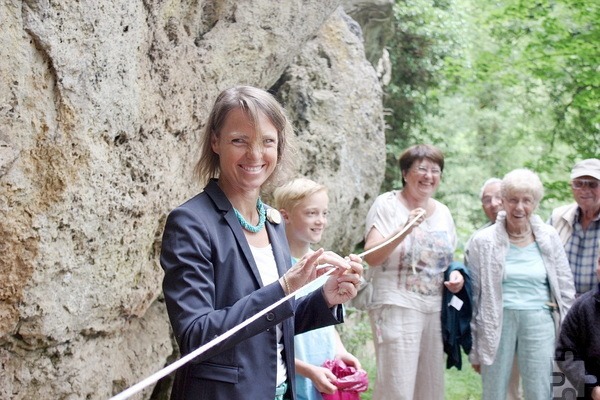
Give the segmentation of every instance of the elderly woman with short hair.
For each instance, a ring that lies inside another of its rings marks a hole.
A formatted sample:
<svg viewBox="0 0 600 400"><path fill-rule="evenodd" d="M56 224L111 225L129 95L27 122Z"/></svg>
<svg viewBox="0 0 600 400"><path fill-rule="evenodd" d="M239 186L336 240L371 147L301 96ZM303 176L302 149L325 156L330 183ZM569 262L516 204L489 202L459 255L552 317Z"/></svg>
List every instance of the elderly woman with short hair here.
<svg viewBox="0 0 600 400"><path fill-rule="evenodd" d="M375 344L377 375L373 395L374 400L386 399L403 400L442 400L444 396L444 355L441 322L441 311L444 286L454 293L458 293L464 285L464 279L459 270L449 272L449 281L444 281L445 273L452 261L456 242L456 234L454 222L448 207L433 198L441 182L444 165L444 156L439 148L427 144L418 144L408 148L398 157L402 181L402 189L389 191L378 196L367 215L365 243L365 251L377 247L383 243L389 243L366 255L364 259L372 268L373 297L369 306L369 316ZM419 219L418 226L403 235L396 235L424 209L427 215Z"/></svg>
<svg viewBox="0 0 600 400"><path fill-rule="evenodd" d="M543 186L538 176L528 169L517 169L508 173L502 180L501 193L504 210L499 213L496 224L480 231L474 236L470 246L470 267L473 271L473 291L475 304L472 321L473 348L469 356L472 365L482 376L483 399L505 399L514 356L517 356L525 399L552 399L552 365L556 332L552 309L557 306L561 320L565 316L573 301L575 293L572 274L560 239L555 229L545 223L534 213L543 195Z"/></svg>

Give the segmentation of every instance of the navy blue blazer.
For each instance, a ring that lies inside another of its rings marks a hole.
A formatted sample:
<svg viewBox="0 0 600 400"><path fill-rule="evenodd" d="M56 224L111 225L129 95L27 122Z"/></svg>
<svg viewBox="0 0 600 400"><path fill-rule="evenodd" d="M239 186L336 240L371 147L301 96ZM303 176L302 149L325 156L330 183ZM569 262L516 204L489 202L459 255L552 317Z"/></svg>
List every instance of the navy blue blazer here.
<svg viewBox="0 0 600 400"><path fill-rule="evenodd" d="M247 241L230 203L215 181L211 180L202 192L172 211L167 219L163 237L160 261L164 271L163 289L170 321L182 355L186 355L286 296L278 281L264 287ZM282 323L284 354L289 386L287 398L295 399L294 376L295 372L293 336L297 333L342 322L342 307L329 309L321 291L317 290L304 298L286 302L207 352L177 370L171 396L171 400L273 399L275 395L277 350L275 325ZM266 226L280 277L291 267L291 258L283 224L273 224L267 220Z"/></svg>

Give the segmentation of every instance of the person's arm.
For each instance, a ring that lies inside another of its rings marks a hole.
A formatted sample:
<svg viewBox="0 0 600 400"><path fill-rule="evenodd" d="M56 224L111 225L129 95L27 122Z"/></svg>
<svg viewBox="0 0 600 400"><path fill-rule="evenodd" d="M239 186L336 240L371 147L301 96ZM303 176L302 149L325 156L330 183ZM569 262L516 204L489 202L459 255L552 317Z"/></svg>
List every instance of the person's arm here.
<svg viewBox="0 0 600 400"><path fill-rule="evenodd" d="M480 276L479 271L481 251L475 239L472 239L469 246L470 252L470 256L469 269L471 277L473 306L472 304L473 312L470 325L471 326L472 348L468 356L472 366L477 373L480 373L480 363L478 351L478 332L480 321L479 308L480 304L481 291Z"/></svg>
<svg viewBox="0 0 600 400"><path fill-rule="evenodd" d="M555 354L556 362L559 367L575 388L584 388L588 394L592 391L593 387L598 383L595 377L587 374L584 361L582 356L585 349L583 348L585 341L583 336L587 334L586 330L589 328L585 323L579 311L579 303L576 303L567 315L562 324L557 342Z"/></svg>
<svg viewBox="0 0 600 400"><path fill-rule="evenodd" d="M335 329L335 341L336 351L335 358L341 360L347 365L352 366L358 370L361 369L361 364L357 357L347 351L342 341L338 331Z"/></svg>
<svg viewBox="0 0 600 400"><path fill-rule="evenodd" d="M576 293L572 271L570 267L566 253L558 235L555 231L552 231L551 238L552 247L557 253L556 260L554 264L556 270L559 292L554 294L561 297L557 301L559 306L563 306L560 309L561 319L564 319L572 305L575 299L575 293Z"/></svg>
<svg viewBox="0 0 600 400"><path fill-rule="evenodd" d="M388 244L379 249L364 256L364 259L369 265L374 267L382 265L383 263L400 243L411 233L414 228L424 221L426 215L422 215L416 223L415 223L401 235L400 235ZM411 211L404 226L385 238L374 225L372 226L365 239L365 251L372 249L392 238L404 229L423 209L418 208Z"/></svg>
<svg viewBox="0 0 600 400"><path fill-rule="evenodd" d="M400 236L385 246L377 250L370 253L363 258L371 267L376 267L382 265L384 261L388 258L393 251L404 239L410 232L407 232ZM396 232L388 237L384 237L377 229L376 227L372 227L365 240L365 251L374 248L392 237L400 231Z"/></svg>
<svg viewBox="0 0 600 400"><path fill-rule="evenodd" d="M469 246L473 235L471 235L471 236L467 241L464 247L463 263L468 269L469 265Z"/></svg>

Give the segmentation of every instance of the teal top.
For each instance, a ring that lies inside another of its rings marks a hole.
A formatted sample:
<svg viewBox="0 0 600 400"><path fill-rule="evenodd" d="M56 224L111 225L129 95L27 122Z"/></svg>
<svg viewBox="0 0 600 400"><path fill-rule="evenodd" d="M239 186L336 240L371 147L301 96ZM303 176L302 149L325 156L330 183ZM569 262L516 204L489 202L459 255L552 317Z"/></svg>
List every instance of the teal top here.
<svg viewBox="0 0 600 400"><path fill-rule="evenodd" d="M521 248L511 244L508 252L506 258L503 283L503 305L505 309L522 310L530 310L543 308L550 299L550 293L546 269L538 246L535 242L525 247Z"/></svg>

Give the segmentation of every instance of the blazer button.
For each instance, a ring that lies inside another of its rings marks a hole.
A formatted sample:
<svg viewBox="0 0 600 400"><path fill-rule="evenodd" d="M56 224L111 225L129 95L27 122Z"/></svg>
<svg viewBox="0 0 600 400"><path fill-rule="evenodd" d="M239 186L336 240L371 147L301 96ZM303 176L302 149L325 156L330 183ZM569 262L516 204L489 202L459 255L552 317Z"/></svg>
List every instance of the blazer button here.
<svg viewBox="0 0 600 400"><path fill-rule="evenodd" d="M266 314L266 317L267 321L271 322L272 321L276 318L275 317L274 313L270 312Z"/></svg>

